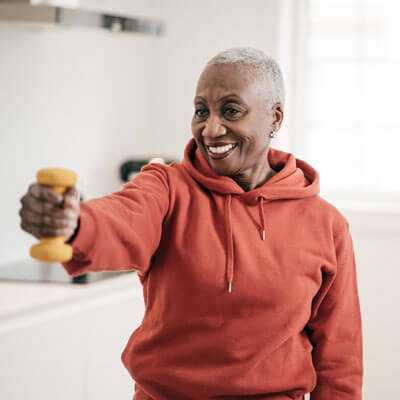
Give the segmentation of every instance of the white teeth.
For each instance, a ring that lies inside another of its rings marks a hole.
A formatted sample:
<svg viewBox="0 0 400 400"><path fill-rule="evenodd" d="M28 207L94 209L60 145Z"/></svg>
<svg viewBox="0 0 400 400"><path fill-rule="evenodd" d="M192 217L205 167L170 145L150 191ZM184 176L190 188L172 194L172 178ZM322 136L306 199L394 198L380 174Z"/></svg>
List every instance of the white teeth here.
<svg viewBox="0 0 400 400"><path fill-rule="evenodd" d="M234 144L229 144L229 145L213 147L209 147L210 151L213 153L224 153L228 151L229 150L234 147Z"/></svg>

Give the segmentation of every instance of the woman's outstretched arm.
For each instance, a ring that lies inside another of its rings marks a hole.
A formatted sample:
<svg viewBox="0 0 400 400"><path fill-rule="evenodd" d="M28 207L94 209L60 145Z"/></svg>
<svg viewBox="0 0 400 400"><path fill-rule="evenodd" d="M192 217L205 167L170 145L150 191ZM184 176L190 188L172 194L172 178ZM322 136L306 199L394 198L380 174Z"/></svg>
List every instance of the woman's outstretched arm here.
<svg viewBox="0 0 400 400"><path fill-rule="evenodd" d="M120 190L106 196L89 200L80 203L79 225L75 234L68 242L73 248L73 257L70 261L62 263L69 275L76 276L87 272L110 271L137 270L140 275L144 275L150 267L151 259L159 244L161 237L163 220L169 209L169 187L166 166L160 164L152 163L144 166L138 174Z"/></svg>

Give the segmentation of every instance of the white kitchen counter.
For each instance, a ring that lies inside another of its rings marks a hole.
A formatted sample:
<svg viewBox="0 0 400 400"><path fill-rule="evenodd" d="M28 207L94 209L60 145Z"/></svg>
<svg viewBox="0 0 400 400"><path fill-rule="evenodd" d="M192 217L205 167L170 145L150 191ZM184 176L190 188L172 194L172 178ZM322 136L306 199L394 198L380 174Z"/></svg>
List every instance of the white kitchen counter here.
<svg viewBox="0 0 400 400"><path fill-rule="evenodd" d="M82 311L86 308L95 307L101 304L106 304L132 297L142 298L142 288L137 272L123 273L98 281L83 284L44 282L12 281L0 280L0 333L45 319Z"/></svg>
<svg viewBox="0 0 400 400"><path fill-rule="evenodd" d="M136 271L127 273L122 272L104 279L91 281L88 283L40 282L0 280L0 399L19 400L30 398L48 400L54 399L61 400L104 400L112 398L125 399L132 398L133 390L133 380L122 364L121 355L131 334L141 323L145 311L142 287Z"/></svg>

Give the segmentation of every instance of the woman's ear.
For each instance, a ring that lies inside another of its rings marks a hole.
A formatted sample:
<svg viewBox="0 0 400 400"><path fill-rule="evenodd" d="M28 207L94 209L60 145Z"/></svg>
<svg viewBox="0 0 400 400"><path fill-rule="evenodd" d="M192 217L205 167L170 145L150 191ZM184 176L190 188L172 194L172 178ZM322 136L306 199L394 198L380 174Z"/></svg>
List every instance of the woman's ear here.
<svg viewBox="0 0 400 400"><path fill-rule="evenodd" d="M276 103L272 108L273 112L273 128L276 133L280 128L283 120L284 114L283 108L281 104L280 103Z"/></svg>

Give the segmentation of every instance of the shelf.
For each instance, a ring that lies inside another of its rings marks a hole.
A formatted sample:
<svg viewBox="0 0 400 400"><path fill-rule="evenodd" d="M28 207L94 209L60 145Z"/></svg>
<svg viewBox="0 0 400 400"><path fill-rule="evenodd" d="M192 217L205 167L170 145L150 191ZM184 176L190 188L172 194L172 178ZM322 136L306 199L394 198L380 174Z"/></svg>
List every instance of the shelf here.
<svg viewBox="0 0 400 400"><path fill-rule="evenodd" d="M157 36L162 36L165 31L165 25L162 20L155 18L142 16L138 17L118 15L80 8L80 2L76 0L65 1L57 0L50 1L40 0L19 0L15 1L7 0L0 0L0 21L38 23L42 23L65 26L78 26L100 28L107 29L113 32L131 32Z"/></svg>

